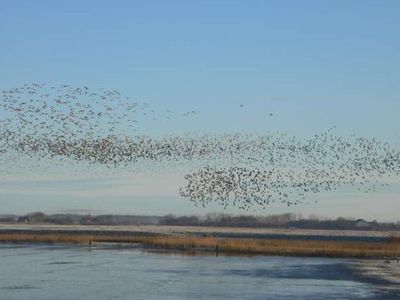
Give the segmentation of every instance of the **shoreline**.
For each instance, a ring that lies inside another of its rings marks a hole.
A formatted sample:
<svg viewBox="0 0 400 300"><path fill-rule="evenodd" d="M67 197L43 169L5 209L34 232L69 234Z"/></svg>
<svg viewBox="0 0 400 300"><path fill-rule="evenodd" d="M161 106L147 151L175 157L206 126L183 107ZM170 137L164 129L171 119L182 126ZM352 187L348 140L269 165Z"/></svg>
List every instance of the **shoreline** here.
<svg viewBox="0 0 400 300"><path fill-rule="evenodd" d="M241 238L272 239L295 239L318 240L380 241L385 241L394 237L400 238L400 231L343 230L306 229L288 228L257 228L235 227L220 227L161 225L59 225L40 223L0 223L0 233L5 232L23 232L52 233L75 233L77 232L91 234L133 235L181 235L204 236L204 235L223 238Z"/></svg>
<svg viewBox="0 0 400 300"><path fill-rule="evenodd" d="M122 244L120 243L135 244L160 249L186 251L202 251L233 255L270 255L316 257L359 258L392 260L400 257L400 239L391 232L365 232L361 232L360 236L366 238L372 238L372 240L348 240L349 237L357 238L354 232L325 232L323 236L320 231L314 231L284 230L284 236L281 230L263 229L246 229L242 228L238 230L230 228L203 228L152 226L138 226L129 228L122 226L93 226L77 226L21 225L2 225L0 227L0 243L37 243L60 244L81 244L92 245L104 243ZM264 234L264 238L254 238L254 231ZM279 236L271 236L272 232ZM325 239L321 240L322 235Z"/></svg>

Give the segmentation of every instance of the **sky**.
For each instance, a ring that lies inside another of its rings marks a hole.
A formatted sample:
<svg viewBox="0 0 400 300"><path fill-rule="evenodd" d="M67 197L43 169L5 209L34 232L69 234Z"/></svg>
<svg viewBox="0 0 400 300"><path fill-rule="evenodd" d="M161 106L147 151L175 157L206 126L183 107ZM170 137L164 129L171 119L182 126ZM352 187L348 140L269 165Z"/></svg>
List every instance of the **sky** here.
<svg viewBox="0 0 400 300"><path fill-rule="evenodd" d="M400 1L142 1L0 1L0 89L7 89L31 83L87 85L94 88L116 89L138 101L145 101L154 107L181 112L195 109L199 115L189 120L180 118L169 122L149 122L144 129L147 134L181 134L187 131L218 132L252 132L283 131L305 137L335 125L338 134L355 134L373 137L399 145L400 139L400 34ZM2 178L0 185L0 213L23 213L35 210L54 212L75 209L117 213L175 214L199 214L223 210L217 207L197 208L176 195L180 174L111 175L103 178L89 178L90 183L84 186L72 176L54 179L50 174ZM257 214L292 212L307 214L314 213L330 217L342 215L384 220L399 220L400 194L395 181L392 188L366 195L345 191L320 196L317 204L298 208L272 207ZM268 113L273 113L275 118L266 118Z"/></svg>

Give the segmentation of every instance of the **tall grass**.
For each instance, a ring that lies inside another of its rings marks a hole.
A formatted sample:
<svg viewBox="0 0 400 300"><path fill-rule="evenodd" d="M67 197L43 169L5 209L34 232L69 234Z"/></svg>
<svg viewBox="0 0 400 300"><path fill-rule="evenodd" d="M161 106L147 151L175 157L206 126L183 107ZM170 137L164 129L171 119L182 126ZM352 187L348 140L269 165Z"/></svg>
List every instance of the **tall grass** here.
<svg viewBox="0 0 400 300"><path fill-rule="evenodd" d="M229 238L219 239L212 237L178 236L124 236L75 234L51 233L42 234L28 233L0 233L0 242L25 243L70 243L74 244L105 243L138 243L148 246L165 249L180 250L193 250L216 251L223 253L250 255L258 254L263 255L309 256L361 258L400 257L400 239L389 239L388 242L370 242L336 241L294 240L270 239L245 239Z"/></svg>

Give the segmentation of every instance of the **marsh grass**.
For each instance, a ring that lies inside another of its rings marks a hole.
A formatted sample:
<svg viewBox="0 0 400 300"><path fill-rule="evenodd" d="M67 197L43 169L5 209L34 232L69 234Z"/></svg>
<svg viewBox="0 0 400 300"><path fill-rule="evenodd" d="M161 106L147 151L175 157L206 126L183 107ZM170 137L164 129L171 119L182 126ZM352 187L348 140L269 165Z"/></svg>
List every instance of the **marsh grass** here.
<svg viewBox="0 0 400 300"><path fill-rule="evenodd" d="M19 243L68 243L75 244L118 243L138 243L145 246L163 249L191 251L195 250L212 251L222 253L242 255L273 255L296 256L316 256L331 257L354 258L365 258L400 257L400 238L392 238L385 242L366 242L344 241L296 240L280 239L251 239L223 238L187 236L173 236L169 235L149 236L132 236L92 235L76 233L77 234L49 233L42 234L28 233L0 233L0 242Z"/></svg>

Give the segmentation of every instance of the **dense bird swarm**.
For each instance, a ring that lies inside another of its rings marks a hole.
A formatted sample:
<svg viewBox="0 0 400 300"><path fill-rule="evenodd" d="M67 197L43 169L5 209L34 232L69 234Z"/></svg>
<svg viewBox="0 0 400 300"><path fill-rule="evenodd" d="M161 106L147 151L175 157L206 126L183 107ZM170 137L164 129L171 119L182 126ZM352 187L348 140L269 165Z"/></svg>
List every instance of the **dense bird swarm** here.
<svg viewBox="0 0 400 300"><path fill-rule="evenodd" d="M197 113L193 110L177 114L169 110L157 111L147 104L134 101L114 90L93 90L87 87L73 87L69 85L53 86L35 84L2 91L0 122L0 157L6 158L10 153L34 160L46 159L54 162L66 160L78 163L86 163L90 166L106 166L110 168L124 168L134 172L140 164L155 165L159 168L180 168L188 173L185 177L186 185L180 188L180 195L203 207L215 201L223 207L234 206L245 209L258 205L265 207L276 201L290 206L307 200L307 195L333 191L344 186L354 186L365 192L373 191L386 177L400 177L400 152L397 148L373 138L355 137L341 137L333 133L333 128L309 138L302 138L281 134L194 134L159 136L140 135L138 130L141 120L145 118L152 120L194 117ZM15 159L14 164L23 163Z"/></svg>

